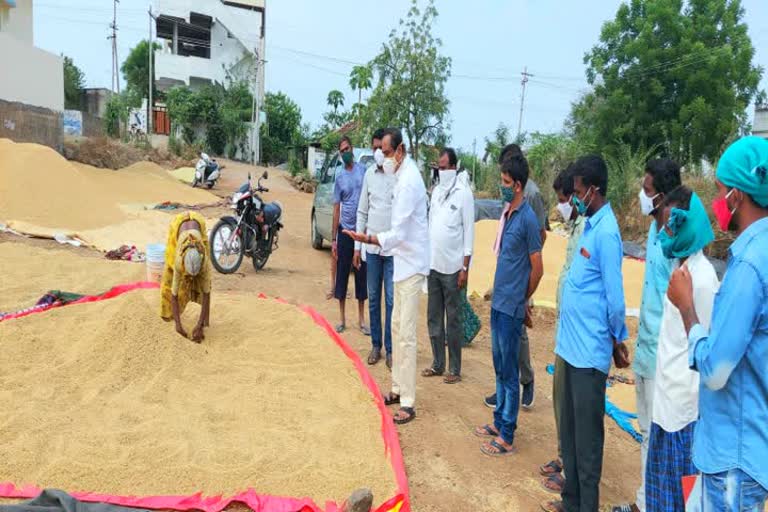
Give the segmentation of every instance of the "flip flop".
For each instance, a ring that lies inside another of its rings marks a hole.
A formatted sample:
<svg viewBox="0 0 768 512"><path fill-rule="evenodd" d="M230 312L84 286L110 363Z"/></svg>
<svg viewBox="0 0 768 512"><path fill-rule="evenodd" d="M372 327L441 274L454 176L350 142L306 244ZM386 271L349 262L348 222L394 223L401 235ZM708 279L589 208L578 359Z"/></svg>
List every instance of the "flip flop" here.
<svg viewBox="0 0 768 512"><path fill-rule="evenodd" d="M462 379L460 375L447 375L444 379L444 383L447 384L455 384L460 383Z"/></svg>
<svg viewBox="0 0 768 512"><path fill-rule="evenodd" d="M556 500L558 501L548 501L540 504L541 510L545 512L564 512L565 510L562 501Z"/></svg>
<svg viewBox="0 0 768 512"><path fill-rule="evenodd" d="M492 451L487 448L485 442L481 446L481 452L486 455L492 457L501 457L513 453L513 449L508 449L503 446L494 440L487 444L496 449L498 451Z"/></svg>
<svg viewBox="0 0 768 512"><path fill-rule="evenodd" d="M346 328L347 327L343 324L339 324L335 327L335 331L339 334L345 332Z"/></svg>
<svg viewBox="0 0 768 512"><path fill-rule="evenodd" d="M551 475L542 479L541 484L542 488L549 492L560 494L562 491L565 484L565 480L563 476L559 473L555 473Z"/></svg>
<svg viewBox="0 0 768 512"><path fill-rule="evenodd" d="M490 424L485 424L485 425L478 427L473 430L474 435L478 437L496 437L499 435L498 432L494 431ZM481 429L483 432L479 432Z"/></svg>
<svg viewBox="0 0 768 512"><path fill-rule="evenodd" d="M370 329L366 326L364 325L359 328L359 329L363 335L368 336L372 335L371 334Z"/></svg>
<svg viewBox="0 0 768 512"><path fill-rule="evenodd" d="M547 477L557 473L561 473L563 469L561 463L556 459L554 459L539 467L539 471L541 475Z"/></svg>
<svg viewBox="0 0 768 512"><path fill-rule="evenodd" d="M430 367L425 369L421 372L421 376L424 377L433 377L442 376L444 372L439 372L435 370L436 369Z"/></svg>
<svg viewBox="0 0 768 512"><path fill-rule="evenodd" d="M405 418L401 419L395 418L393 419L394 423L400 425L405 424L413 420L416 416L416 412L414 408L410 407L401 407L397 412L404 412L410 415Z"/></svg>
<svg viewBox="0 0 768 512"><path fill-rule="evenodd" d="M400 396L392 393L391 392L383 396L384 401L385 405L390 405L399 404L400 402Z"/></svg>

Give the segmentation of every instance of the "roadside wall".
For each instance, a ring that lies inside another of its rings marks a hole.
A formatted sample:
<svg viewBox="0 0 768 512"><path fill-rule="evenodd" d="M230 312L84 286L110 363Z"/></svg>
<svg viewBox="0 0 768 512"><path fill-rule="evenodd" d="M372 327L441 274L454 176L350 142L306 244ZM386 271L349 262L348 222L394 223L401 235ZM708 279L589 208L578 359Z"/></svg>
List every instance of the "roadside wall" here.
<svg viewBox="0 0 768 512"><path fill-rule="evenodd" d="M63 58L39 49L25 43L6 33L0 33L0 61L3 70L0 74L0 99L28 104L60 112L64 109Z"/></svg>
<svg viewBox="0 0 768 512"><path fill-rule="evenodd" d="M45 108L37 107L16 102L10 102L0 99L0 138L7 138L17 142L32 142L48 146L60 151L62 144L62 121L61 114Z"/></svg>

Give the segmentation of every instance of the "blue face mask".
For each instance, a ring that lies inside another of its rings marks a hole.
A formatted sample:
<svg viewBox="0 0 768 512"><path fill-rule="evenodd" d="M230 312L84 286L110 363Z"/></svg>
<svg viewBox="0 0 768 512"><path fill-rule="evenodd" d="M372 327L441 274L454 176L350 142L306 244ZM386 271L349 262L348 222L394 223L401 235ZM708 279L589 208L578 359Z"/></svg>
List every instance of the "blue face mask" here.
<svg viewBox="0 0 768 512"><path fill-rule="evenodd" d="M590 195L591 193L589 190L585 196L585 200L580 199L575 193L572 197L572 201L574 206L577 210L578 214L583 216L586 215L588 208L591 203L591 198L589 203L585 202L587 195Z"/></svg>
<svg viewBox="0 0 768 512"><path fill-rule="evenodd" d="M508 187L500 186L500 190L503 202L510 203L514 200L515 194L514 187Z"/></svg>

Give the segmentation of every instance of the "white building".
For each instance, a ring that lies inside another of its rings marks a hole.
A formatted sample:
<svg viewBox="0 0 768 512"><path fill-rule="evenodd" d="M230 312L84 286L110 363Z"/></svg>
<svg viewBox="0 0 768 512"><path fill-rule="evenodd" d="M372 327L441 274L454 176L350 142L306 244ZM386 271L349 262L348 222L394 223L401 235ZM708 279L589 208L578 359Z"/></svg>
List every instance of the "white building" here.
<svg viewBox="0 0 768 512"><path fill-rule="evenodd" d="M226 85L228 76L238 80L247 80L256 96L257 107L262 104L264 93L264 80L265 0L154 0L153 10L156 16L156 41L163 47L155 52L155 86L162 91L181 84L194 87L217 82ZM251 129L251 151L255 157L259 154L257 121Z"/></svg>
<svg viewBox="0 0 768 512"><path fill-rule="evenodd" d="M753 135L759 136L768 139L768 105L761 106L756 106L755 111L753 125Z"/></svg>
<svg viewBox="0 0 768 512"><path fill-rule="evenodd" d="M33 0L0 0L0 66L2 77L0 81L0 99L60 111L64 110L64 93L63 58L35 47L33 28Z"/></svg>

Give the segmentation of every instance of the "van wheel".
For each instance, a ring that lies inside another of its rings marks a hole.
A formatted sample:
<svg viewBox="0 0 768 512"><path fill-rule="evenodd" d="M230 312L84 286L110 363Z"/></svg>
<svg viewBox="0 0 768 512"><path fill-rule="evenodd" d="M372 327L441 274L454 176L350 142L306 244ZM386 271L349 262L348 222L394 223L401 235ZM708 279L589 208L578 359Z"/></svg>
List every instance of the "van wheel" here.
<svg viewBox="0 0 768 512"><path fill-rule="evenodd" d="M317 225L316 216L313 211L311 221L311 244L314 249L319 250L323 249L323 240L322 236L318 233Z"/></svg>

